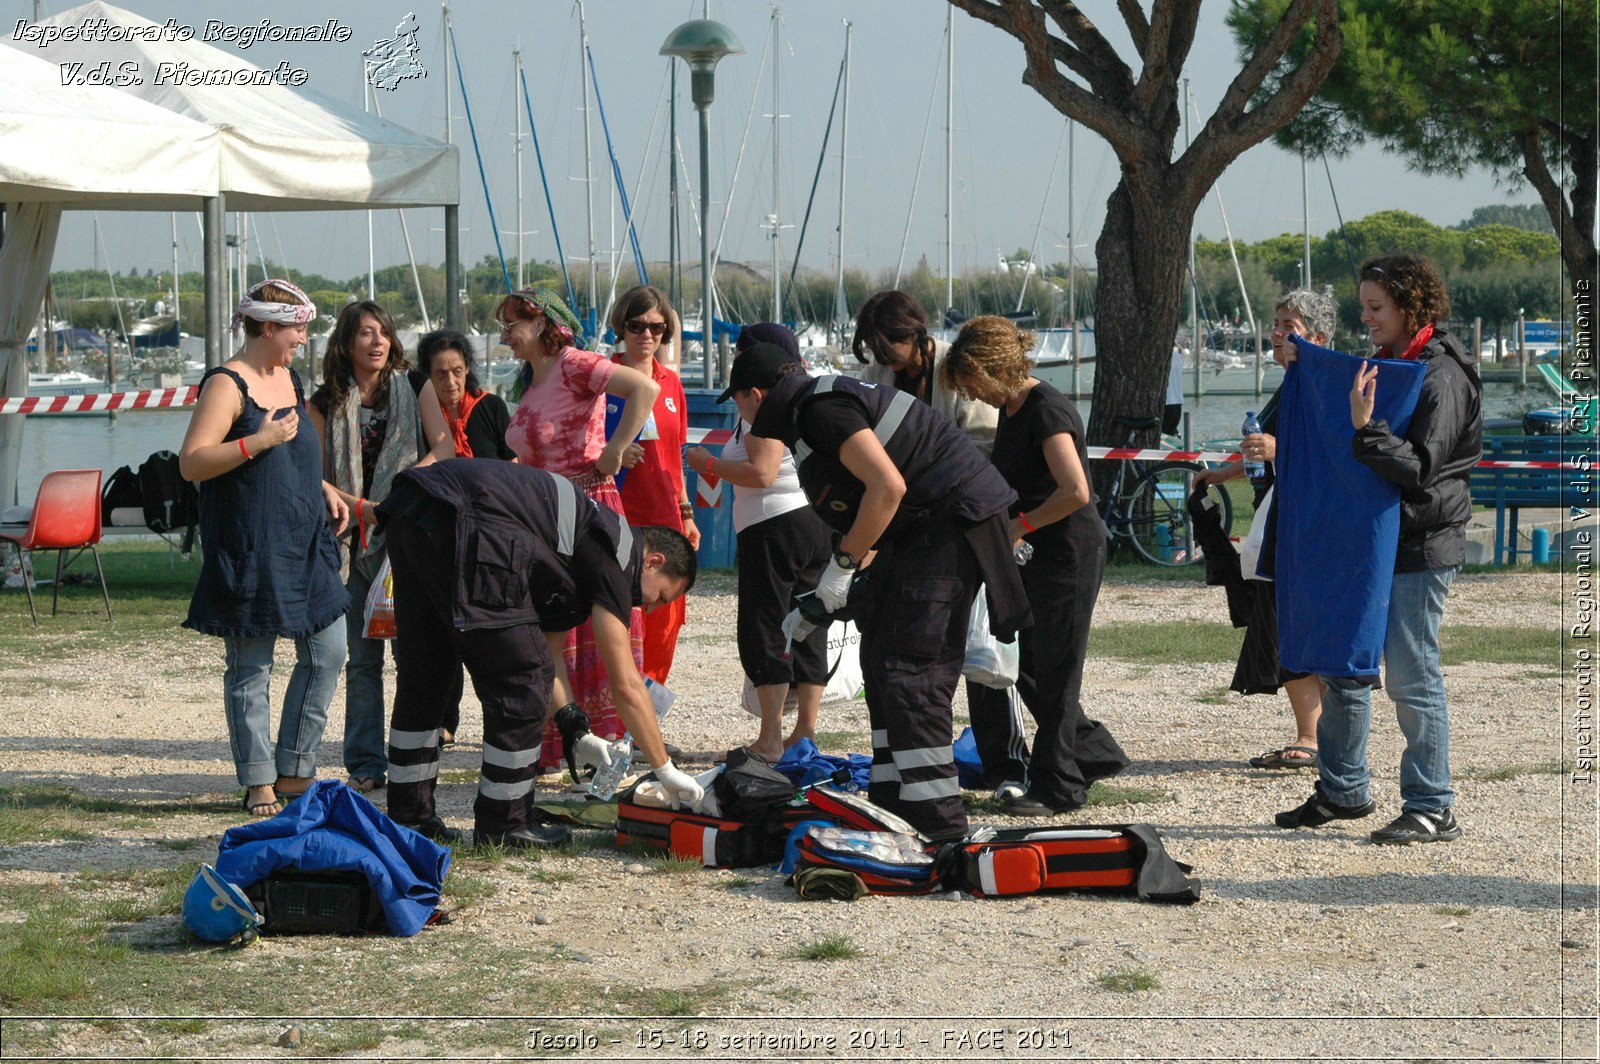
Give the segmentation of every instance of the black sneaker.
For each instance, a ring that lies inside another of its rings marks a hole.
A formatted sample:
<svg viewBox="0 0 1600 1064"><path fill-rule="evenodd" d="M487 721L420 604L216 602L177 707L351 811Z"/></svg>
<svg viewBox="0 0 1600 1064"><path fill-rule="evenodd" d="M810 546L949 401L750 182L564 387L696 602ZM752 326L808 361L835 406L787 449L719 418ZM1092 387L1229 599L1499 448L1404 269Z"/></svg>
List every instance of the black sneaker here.
<svg viewBox="0 0 1600 1064"><path fill-rule="evenodd" d="M1371 833L1370 839L1374 844L1387 845L1405 845L1415 842L1420 843L1453 841L1462 835L1462 830L1453 815L1453 809L1448 808L1435 812L1410 811L1404 812L1387 826Z"/></svg>
<svg viewBox="0 0 1600 1064"><path fill-rule="evenodd" d="M1025 793L1017 797L1009 798L1002 802L1000 810L1005 815L1028 817L1050 817L1074 811L1083 807L1083 802L1059 802L1054 800L1046 801L1030 793Z"/></svg>
<svg viewBox="0 0 1600 1064"><path fill-rule="evenodd" d="M1279 828L1292 829L1321 826L1335 820L1359 819L1369 815L1376 810L1376 802L1371 800L1359 805L1340 805L1326 798L1319 785L1314 790L1311 797L1294 809L1276 814L1274 820Z"/></svg>
<svg viewBox="0 0 1600 1064"><path fill-rule="evenodd" d="M531 824L523 829L506 832L486 832L479 830L474 832L474 844L478 846L489 845L513 849L554 848L560 847L569 841L572 833L569 829L563 826L548 824Z"/></svg>
<svg viewBox="0 0 1600 1064"><path fill-rule="evenodd" d="M413 823L396 822L438 843L449 846L459 842L463 837L463 831L449 826L436 815L425 821Z"/></svg>

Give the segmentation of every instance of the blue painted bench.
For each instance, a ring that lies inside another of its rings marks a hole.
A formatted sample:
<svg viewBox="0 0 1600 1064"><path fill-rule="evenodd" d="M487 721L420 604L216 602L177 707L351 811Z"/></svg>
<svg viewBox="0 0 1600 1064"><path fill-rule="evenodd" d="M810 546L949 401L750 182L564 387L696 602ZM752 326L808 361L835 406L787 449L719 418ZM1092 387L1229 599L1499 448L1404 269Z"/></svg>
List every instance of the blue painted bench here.
<svg viewBox="0 0 1600 1064"><path fill-rule="evenodd" d="M1592 500L1588 494L1579 495L1574 482L1588 483L1588 473L1571 469L1486 468L1479 466L1470 473L1470 486L1473 503L1496 509L1494 564L1514 563L1518 552L1518 513L1521 508L1564 508L1571 505L1588 505ZM1581 454L1593 457L1593 437L1569 436L1485 436L1483 460L1559 462L1576 460Z"/></svg>

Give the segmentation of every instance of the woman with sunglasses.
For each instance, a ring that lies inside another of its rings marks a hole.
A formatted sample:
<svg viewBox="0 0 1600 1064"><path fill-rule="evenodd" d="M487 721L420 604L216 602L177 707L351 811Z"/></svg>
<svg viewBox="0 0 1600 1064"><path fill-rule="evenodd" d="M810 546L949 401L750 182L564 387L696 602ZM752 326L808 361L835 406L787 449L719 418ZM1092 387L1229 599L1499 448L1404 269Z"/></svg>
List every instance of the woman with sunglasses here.
<svg viewBox="0 0 1600 1064"><path fill-rule="evenodd" d="M609 321L619 343L611 361L649 377L660 389L652 410L655 431L639 442L643 455L628 470L619 488L628 521L638 526L664 526L683 533L697 550L701 539L686 488L682 457L689 425L687 404L681 380L662 360L678 348L678 317L665 294L653 286L643 285L631 289L618 298ZM686 595L644 616L644 675L658 683L665 683L674 659L678 634L685 620Z"/></svg>
<svg viewBox="0 0 1600 1064"><path fill-rule="evenodd" d="M585 349L580 323L561 299L547 288L525 288L504 298L495 310L503 342L524 364L513 387L514 410L505 440L521 462L566 477L597 503L623 516L626 512L613 477L621 469L637 462L642 451L630 442L640 434L660 389L648 376ZM589 620L569 632L562 663L575 700L588 716L593 733L612 740L623 733L606 672ZM563 749L551 715L546 724L539 765L553 771L562 761ZM605 398L608 394L625 400L618 424L609 442L606 437ZM629 627L636 666L642 668L643 625L640 610L634 610Z"/></svg>

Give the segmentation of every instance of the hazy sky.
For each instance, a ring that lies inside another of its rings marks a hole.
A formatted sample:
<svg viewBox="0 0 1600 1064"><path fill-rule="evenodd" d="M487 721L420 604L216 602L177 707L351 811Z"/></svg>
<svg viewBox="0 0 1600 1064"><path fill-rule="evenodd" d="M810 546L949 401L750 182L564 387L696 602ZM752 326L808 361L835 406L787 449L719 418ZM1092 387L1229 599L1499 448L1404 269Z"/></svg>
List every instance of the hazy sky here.
<svg viewBox="0 0 1600 1064"><path fill-rule="evenodd" d="M923 253L937 266L944 257L944 94L941 70L946 7L940 0L795 0L782 6L782 221L797 225L810 187L849 19L853 27L844 234L847 265L892 268L900 251L925 122L933 114L906 255L908 268ZM1013 37L956 13L955 258L957 269L991 265L998 253L1032 245L1043 207L1040 259L1064 260L1069 227L1064 119L1021 82L1022 49ZM520 40L563 245L572 260L586 256L578 11L570 0L457 0L451 8L472 109L508 256L515 249L514 107L511 48ZM129 0L125 8L159 23L171 17L200 30L208 17L249 24L267 10L278 25L314 24L334 16L353 31L348 43L220 45L229 55L269 68L285 58L310 71L309 88L361 106L362 51L415 11L427 76L380 94L384 117L436 137L444 134L444 73L440 9L402 0L337 3L286 0L256 6L207 0ZM630 197L644 172L635 215L645 256L659 261L667 256L666 62L656 52L676 23L701 14L701 0L588 0L587 23L608 121ZM768 41L771 6L758 0L713 0L712 15L735 30L747 52L721 62L712 114L712 210L715 241L752 99L755 115L727 219L722 257L764 266L772 254L762 222L771 209L770 56L758 82L756 73ZM1390 208L1409 210L1440 224L1456 224L1480 204L1536 201L1526 187L1507 193L1481 168L1462 180L1416 175L1397 159L1369 147L1330 165L1345 220ZM1299 160L1265 144L1244 155L1219 184L1235 237L1251 241L1301 228ZM350 213L256 215L255 235L294 269L344 278L366 270L367 215ZM1117 168L1102 140L1080 128L1075 135L1075 243L1089 260ZM1187 68L1199 114L1208 116L1238 67L1221 0L1209 0ZM167 214L100 213L101 233L114 268L171 268ZM474 263L494 246L459 94L452 85L462 163L462 257ZM806 266L832 269L839 198L838 128L823 167L803 260ZM529 260L555 257L530 143L524 157L524 245ZM598 116L594 119L596 240L602 255L622 240ZM63 222L55 268L82 268L95 262L90 214L70 211ZM440 211L407 211L419 260L441 263ZM1310 169L1312 231L1321 234L1337 224L1327 177L1318 161ZM376 213L377 264L403 263L405 252L394 212ZM679 137L698 185L698 150L686 76L680 78ZM198 269L200 242L196 217L180 216L180 268ZM1084 4L1121 51L1130 53L1111 3ZM32 0L0 0L4 34L34 14ZM1198 215L1199 232L1220 238L1223 228L1213 196ZM792 258L796 228L782 234L784 269ZM691 258L698 246L686 211ZM46 1L46 17L70 6Z"/></svg>

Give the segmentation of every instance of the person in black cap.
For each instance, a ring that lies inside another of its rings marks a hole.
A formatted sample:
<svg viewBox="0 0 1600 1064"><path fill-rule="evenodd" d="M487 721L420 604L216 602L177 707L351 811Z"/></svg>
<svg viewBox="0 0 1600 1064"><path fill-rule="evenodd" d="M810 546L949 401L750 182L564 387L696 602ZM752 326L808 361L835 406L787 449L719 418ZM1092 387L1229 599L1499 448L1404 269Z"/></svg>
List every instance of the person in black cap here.
<svg viewBox="0 0 1600 1064"><path fill-rule="evenodd" d="M681 532L655 526L635 530L562 477L521 464L453 459L402 473L377 512L387 533L393 570L398 676L390 739L389 816L443 842L461 837L436 815L434 798L439 756L438 727L463 663L484 706L483 764L475 807L475 841L517 848L560 845L570 836L566 828L542 824L530 808L541 735L552 693L570 699L559 654L565 633L591 619L620 718L675 803L698 801L702 788L669 759L646 686L633 662L628 623L633 606L650 610L684 595L696 578L695 555ZM598 739L577 753L591 764L604 765L610 752Z"/></svg>
<svg viewBox="0 0 1600 1064"><path fill-rule="evenodd" d="M906 393L840 376L811 377L780 348L758 343L735 358L723 400L740 395L753 414L752 435L781 441L794 452L802 489L819 517L843 535L815 590L817 601L830 614L846 606L858 570L865 570L860 588L861 661L874 742L869 797L940 842L966 835L967 823L951 749L951 700L964 661L970 608L980 581L986 585L993 634L1007 640L1031 620L1008 535L1007 516L1016 495L977 447L952 421ZM797 612L784 625L792 633L801 618Z"/></svg>
<svg viewBox="0 0 1600 1064"><path fill-rule="evenodd" d="M828 665L828 626L820 625L807 637L786 643L781 627L785 615L798 606L798 594L812 589L830 560L836 536L810 508L799 483L792 454L777 441L751 436L749 391L731 395L739 408L741 423L717 456L703 447L690 447L684 459L697 473L721 478L733 486L732 520L737 537L737 644L741 665L753 689L761 720L756 740L744 749L773 763L801 739L815 739L817 718L830 675ZM766 341L784 350L786 364L801 360L794 334L778 323L757 323L744 326L737 342L740 353ZM785 705L792 692L796 711L793 729L785 738L783 727Z"/></svg>

